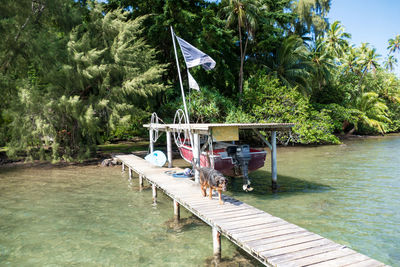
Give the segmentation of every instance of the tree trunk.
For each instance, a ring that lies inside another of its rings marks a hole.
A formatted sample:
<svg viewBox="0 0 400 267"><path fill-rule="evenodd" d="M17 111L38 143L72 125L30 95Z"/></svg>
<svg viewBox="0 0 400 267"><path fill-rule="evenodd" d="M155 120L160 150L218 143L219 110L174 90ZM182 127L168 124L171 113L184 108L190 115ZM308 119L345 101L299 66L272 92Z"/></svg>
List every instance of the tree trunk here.
<svg viewBox="0 0 400 267"><path fill-rule="evenodd" d="M240 21L239 19L238 25L239 35L240 53L240 61L241 59L239 74L239 79L238 83L239 89L239 104L241 104L242 100L242 89L243 81L242 83L243 75L243 56L242 41L241 28Z"/></svg>
<svg viewBox="0 0 400 267"><path fill-rule="evenodd" d="M346 135L346 136L350 136L351 135L355 132L356 128L355 125Z"/></svg>

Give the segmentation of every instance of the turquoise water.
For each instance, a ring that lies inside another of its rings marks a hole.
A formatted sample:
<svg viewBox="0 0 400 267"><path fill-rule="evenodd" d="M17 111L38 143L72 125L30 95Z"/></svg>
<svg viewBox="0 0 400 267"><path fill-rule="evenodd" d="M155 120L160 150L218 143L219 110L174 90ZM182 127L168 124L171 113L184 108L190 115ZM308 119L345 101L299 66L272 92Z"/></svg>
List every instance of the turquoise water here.
<svg viewBox="0 0 400 267"><path fill-rule="evenodd" d="M0 266L210 266L212 259L211 228L182 209L183 220L179 223L174 222L172 202L167 196L159 193L159 203L152 206L151 191L148 187L139 193L136 178L130 184L125 173L121 174L120 167L103 168L95 166L43 167L24 168L20 167L0 167ZM278 152L278 182L280 186L278 193L272 193L269 188L270 183L269 158L266 167L252 174L255 191L245 194L241 190L241 179L231 180L228 193L259 208L393 266L400 266L400 136L349 141L339 146L280 148ZM258 264L226 239L222 239L222 249L223 259L222 266L253 266Z"/></svg>
<svg viewBox="0 0 400 267"><path fill-rule="evenodd" d="M238 180L233 182L230 194L259 208L349 247L357 251L388 264L395 266L400 266L400 136L395 136L380 138L370 138L345 142L345 144L337 146L283 148L278 149L278 182L280 186L278 194L272 194L269 189L270 165L270 158L263 171L258 171L253 174L256 191L252 194L245 194L240 191L240 184Z"/></svg>
<svg viewBox="0 0 400 267"><path fill-rule="evenodd" d="M131 184L127 179L127 173L121 174L121 166L105 168L95 166L77 167L66 167L4 168L0 169L0 266L209 266L212 260L212 237L211 228L182 209L182 222L174 223L172 201L165 195L159 194L158 205L152 205L151 187L146 188L140 193L136 180ZM222 266L252 266L258 264L224 238L222 244L224 252Z"/></svg>

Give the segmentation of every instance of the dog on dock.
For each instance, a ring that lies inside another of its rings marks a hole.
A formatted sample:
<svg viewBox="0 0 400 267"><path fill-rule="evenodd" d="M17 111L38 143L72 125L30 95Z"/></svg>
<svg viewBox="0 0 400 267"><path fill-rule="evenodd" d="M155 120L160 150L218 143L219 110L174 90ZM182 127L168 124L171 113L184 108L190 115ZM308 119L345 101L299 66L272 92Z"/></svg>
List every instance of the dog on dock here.
<svg viewBox="0 0 400 267"><path fill-rule="evenodd" d="M214 169L205 167L197 167L192 160L192 164L194 169L199 171L199 179L201 187L202 194L205 198L207 195L207 188L209 188L209 198L212 199L212 190L214 190L218 192L219 198L219 202L222 206L223 203L222 198L222 191L226 191L227 184L228 182L224 175L218 171Z"/></svg>

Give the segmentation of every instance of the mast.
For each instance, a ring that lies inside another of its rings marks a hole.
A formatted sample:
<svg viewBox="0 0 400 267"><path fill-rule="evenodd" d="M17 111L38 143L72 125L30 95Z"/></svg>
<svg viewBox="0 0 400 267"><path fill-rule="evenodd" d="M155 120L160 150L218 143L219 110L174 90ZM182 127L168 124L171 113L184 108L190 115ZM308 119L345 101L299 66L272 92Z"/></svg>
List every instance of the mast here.
<svg viewBox="0 0 400 267"><path fill-rule="evenodd" d="M184 91L181 75L179 64L176 47L175 41L175 37L174 32L172 26L170 26L173 43L176 60L176 64L177 66L179 78L181 90L184 107L186 117L187 117L188 124L190 123L189 121L189 117L186 103Z"/></svg>

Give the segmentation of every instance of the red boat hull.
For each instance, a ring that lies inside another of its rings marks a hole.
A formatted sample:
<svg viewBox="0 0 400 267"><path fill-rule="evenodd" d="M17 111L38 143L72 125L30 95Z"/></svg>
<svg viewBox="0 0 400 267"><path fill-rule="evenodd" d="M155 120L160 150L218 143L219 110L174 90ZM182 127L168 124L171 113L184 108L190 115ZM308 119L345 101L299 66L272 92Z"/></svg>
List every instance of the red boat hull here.
<svg viewBox="0 0 400 267"><path fill-rule="evenodd" d="M214 169L218 170L223 174L227 176L231 176L233 177L242 175L235 172L235 167L233 163L232 158L227 156L225 158L223 154L227 154L225 149L214 149L213 151L214 165ZM264 166L264 164L266 157L266 151L263 151L250 148L250 152L251 158L248 167L248 171L251 172L256 170ZM179 149L182 156L186 161L191 162L193 158L193 154L190 146L181 146ZM210 167L210 165L207 154L208 153L204 152L200 156L200 163L201 167Z"/></svg>

